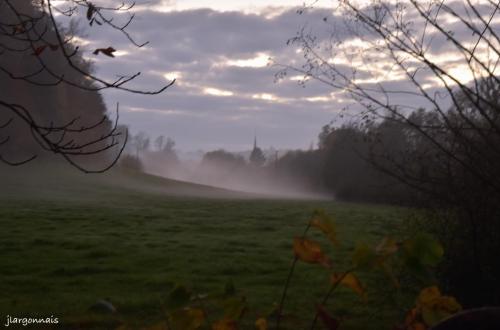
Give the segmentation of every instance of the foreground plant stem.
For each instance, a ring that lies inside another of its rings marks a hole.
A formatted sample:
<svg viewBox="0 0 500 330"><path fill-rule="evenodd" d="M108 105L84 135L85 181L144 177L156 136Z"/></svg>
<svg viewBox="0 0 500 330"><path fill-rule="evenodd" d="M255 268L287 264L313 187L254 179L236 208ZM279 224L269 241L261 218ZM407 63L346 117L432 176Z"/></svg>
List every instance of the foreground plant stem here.
<svg viewBox="0 0 500 330"><path fill-rule="evenodd" d="M276 323L276 330L279 330L282 313L287 292L290 282L291 279L298 260L298 256L294 256L294 258L287 277L284 288L282 296L278 307ZM301 238L305 238L306 235L311 226L311 222L310 220Z"/></svg>
<svg viewBox="0 0 500 330"><path fill-rule="evenodd" d="M324 297L321 303L323 307L327 302L338 286L347 275L353 271L354 270L350 269L342 274L342 276L336 281L332 285L327 293ZM315 317L314 318L311 324L310 330L314 330L317 322L318 316L319 316L318 309L316 309Z"/></svg>

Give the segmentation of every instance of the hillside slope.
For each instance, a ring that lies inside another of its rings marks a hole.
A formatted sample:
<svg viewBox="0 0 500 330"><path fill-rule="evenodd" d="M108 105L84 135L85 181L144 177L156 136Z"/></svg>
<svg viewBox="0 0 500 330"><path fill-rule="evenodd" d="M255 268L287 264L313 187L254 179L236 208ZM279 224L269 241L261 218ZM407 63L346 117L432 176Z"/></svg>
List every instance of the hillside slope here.
<svg viewBox="0 0 500 330"><path fill-rule="evenodd" d="M197 184L169 179L148 174L123 170L118 168L114 168L105 173L99 174L85 174L65 164L29 164L19 167L0 166L0 199L50 199L105 200L126 195L145 194L156 194L172 197L219 198L229 199L238 198L254 198L258 195L239 192Z"/></svg>

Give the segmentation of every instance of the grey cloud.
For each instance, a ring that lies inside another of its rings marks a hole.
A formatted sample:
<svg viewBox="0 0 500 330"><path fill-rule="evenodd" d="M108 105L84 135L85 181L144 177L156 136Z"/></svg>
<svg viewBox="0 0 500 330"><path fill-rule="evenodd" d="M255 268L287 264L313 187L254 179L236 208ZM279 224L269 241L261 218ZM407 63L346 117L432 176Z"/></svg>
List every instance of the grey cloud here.
<svg viewBox="0 0 500 330"><path fill-rule="evenodd" d="M312 84L305 88L292 81L274 82L275 67L240 67L223 65L224 60L251 59L261 52L285 62L297 57L293 48L285 46L288 38L293 37L300 27L307 22L322 22L322 17L330 14L330 10L317 10L298 16L295 9L286 10L271 18L260 15L237 12L218 12L207 9L162 13L149 10L141 10L130 28L131 33L138 42L149 40L150 44L143 50L136 49L121 34L98 27L87 28L84 32L91 43L85 47L87 56L95 60L98 73L110 79L115 79L117 74L132 74L141 70L142 74L130 87L151 90L159 87L168 82L162 74L180 72L179 83L160 95L152 96L135 95L114 91L105 92L105 99L111 110L117 101L121 103L121 122L129 125L133 131L145 130L154 135L164 134L174 137L181 148L188 149L224 147L230 149L246 145L254 130L258 131L264 146L271 145L288 148L308 146L316 137L320 127L331 120L335 115L334 105L327 102L309 102L306 98L327 95L332 91L320 84ZM110 45L128 54L113 59L90 55L93 49ZM234 94L227 97L203 94L204 87L230 91ZM256 94L272 94L286 102L272 102L251 97Z"/></svg>
<svg viewBox="0 0 500 330"><path fill-rule="evenodd" d="M313 31L318 31L320 39L328 37L332 31L342 38L347 36L342 22L336 21L329 9L312 10L298 16L295 9L290 9L270 18L260 15L237 12L218 12L207 9L163 13L142 9L129 30L138 41L151 41L144 51L136 49L122 36L111 31L98 28L87 29L91 43L87 48L87 55L96 47L111 45L120 51L128 51L126 55L111 59L88 55L96 60L97 73L113 79L117 73L134 73L141 70L142 76L132 83L131 87L152 90L168 82L162 74L180 72L178 83L161 95L153 96L133 95L114 91L105 93L106 102L112 108L118 100L122 106L121 122L129 125L133 131L146 130L153 136L161 134L172 136L183 149L211 149L219 147L231 149L246 145L257 130L264 146L272 145L285 148L306 147L315 139L321 127L333 119L339 109L345 105L332 102L312 102L306 98L328 96L333 90L327 86L313 81L303 88L293 81L287 80L275 84L274 75L278 69L274 67L240 67L223 65L225 59L250 59L261 53L267 54L282 63L301 63L301 55L295 53L295 48L286 46L286 41L303 26ZM203 94L203 89L208 87L233 92L232 96L216 96ZM251 97L255 94L272 94L285 102L271 102ZM398 81L387 82L387 87L408 88ZM331 18L325 23L322 19L327 16Z"/></svg>

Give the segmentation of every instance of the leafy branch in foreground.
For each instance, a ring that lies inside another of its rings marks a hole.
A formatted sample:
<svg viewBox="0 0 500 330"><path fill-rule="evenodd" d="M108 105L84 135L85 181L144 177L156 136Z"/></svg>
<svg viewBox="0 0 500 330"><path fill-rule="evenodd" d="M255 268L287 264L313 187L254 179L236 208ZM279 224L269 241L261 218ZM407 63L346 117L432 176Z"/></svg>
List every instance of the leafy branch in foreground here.
<svg viewBox="0 0 500 330"><path fill-rule="evenodd" d="M318 228L336 248L340 245L337 239L337 232L334 220L322 210L316 210L313 215L302 237L294 239L294 257L290 272L286 282L282 298L279 305L276 323L276 329L280 329L282 314L291 277L298 261L320 265L330 272L330 287L317 307L310 328L315 329L319 318L327 329L335 330L340 328L342 322L329 314L327 305L329 301L340 286L348 288L358 295L365 301L367 295L366 288L360 279L358 273L382 271L394 285L397 290L400 286L395 265L402 265L402 271L408 271L418 278L423 279L432 279L432 270L441 260L444 253L443 249L439 243L429 235L420 233L411 238L400 240L390 237L384 237L376 247L372 247L364 243L359 243L351 254L351 266L343 270L333 270L331 258L326 255L319 242L306 238L307 233L311 227ZM461 307L454 298L443 296L435 285L422 290L417 300L416 307L411 310L406 319L404 325L401 329L426 329L431 326L459 311Z"/></svg>

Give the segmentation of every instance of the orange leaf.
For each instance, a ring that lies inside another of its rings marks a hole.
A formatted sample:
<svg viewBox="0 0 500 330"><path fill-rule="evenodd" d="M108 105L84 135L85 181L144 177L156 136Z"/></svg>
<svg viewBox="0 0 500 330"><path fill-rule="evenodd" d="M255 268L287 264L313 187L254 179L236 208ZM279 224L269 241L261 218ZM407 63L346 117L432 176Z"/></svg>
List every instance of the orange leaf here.
<svg viewBox="0 0 500 330"><path fill-rule="evenodd" d="M293 247L295 256L300 260L307 263L320 264L328 268L332 267L331 266L331 262L329 258L322 252L321 247L317 242L303 238L297 237L294 238Z"/></svg>
<svg viewBox="0 0 500 330"><path fill-rule="evenodd" d="M227 319L221 319L223 320L216 321L216 322L212 324L212 330L237 330L237 325L236 321Z"/></svg>
<svg viewBox="0 0 500 330"><path fill-rule="evenodd" d="M346 274L341 274L333 273L331 276L331 280L333 284L339 283L340 284L351 289L361 297L361 298L366 299L366 292L358 278L351 272Z"/></svg>
<svg viewBox="0 0 500 330"><path fill-rule="evenodd" d="M256 329L259 330L266 330L268 329L267 320L264 318L260 318L256 320L255 325Z"/></svg>
<svg viewBox="0 0 500 330"><path fill-rule="evenodd" d="M419 315L419 312L417 308L412 308L407 314L405 318L405 326L407 327L416 322Z"/></svg>
<svg viewBox="0 0 500 330"><path fill-rule="evenodd" d="M412 324L406 329L411 330L426 330L429 328L423 324L424 323L418 322L417 322Z"/></svg>

